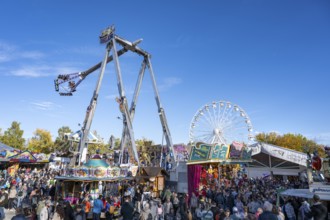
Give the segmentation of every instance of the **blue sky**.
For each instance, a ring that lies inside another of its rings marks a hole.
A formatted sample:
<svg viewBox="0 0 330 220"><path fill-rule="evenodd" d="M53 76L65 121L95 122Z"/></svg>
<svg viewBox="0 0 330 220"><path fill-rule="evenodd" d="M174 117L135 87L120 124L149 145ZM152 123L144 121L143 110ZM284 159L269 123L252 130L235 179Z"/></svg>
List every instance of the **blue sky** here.
<svg viewBox="0 0 330 220"><path fill-rule="evenodd" d="M95 86L99 71L94 72L78 87L78 91L71 97L60 97L54 90L53 81L58 74L70 73L84 70L100 61L104 55L104 45L99 44L98 37L102 29L114 23L118 35L128 40L144 39L140 46L152 54L152 62L160 92L160 97L166 112L174 143L187 143L190 123L196 111L204 105L213 101L224 100L240 105L249 115L256 132L261 132L300 133L324 144L330 144L330 104L329 100L330 64L330 1L322 1L269 1L261 0L255 1L63 1L3 1L0 10L0 90L1 94L0 127L3 131L9 127L12 121L19 121L27 139L32 136L37 127L48 130L56 137L58 128L64 125L78 131L78 123L82 123ZM113 65L109 64L106 70L92 127L106 140L112 135L120 137L122 128L121 121L115 118L121 114L113 97L118 96ZM162 133L149 75L146 75L138 102L134 124L135 138L147 137L160 144L162 140ZM120 58L125 88L130 102L140 65L141 58L132 54L127 54Z"/></svg>

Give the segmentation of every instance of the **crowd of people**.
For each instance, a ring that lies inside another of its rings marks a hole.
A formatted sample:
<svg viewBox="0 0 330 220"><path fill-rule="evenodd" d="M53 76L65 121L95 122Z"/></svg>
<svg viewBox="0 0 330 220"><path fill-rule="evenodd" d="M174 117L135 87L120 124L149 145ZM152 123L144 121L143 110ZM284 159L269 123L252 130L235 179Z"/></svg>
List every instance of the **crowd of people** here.
<svg viewBox="0 0 330 220"><path fill-rule="evenodd" d="M127 181L123 183L117 193L109 194L100 191L98 198L93 199L86 188L82 187L79 199L74 202L56 195L57 188L55 177L57 172L50 169L41 169L19 168L14 175L9 175L5 170L1 171L0 184L1 188L0 199L0 219L4 219L4 209L16 210L16 215L13 220L27 219L32 220L84 220L89 219L98 220L102 218L106 219L141 220L241 220L249 219L270 220L327 219L328 215L327 208L320 202L320 198L315 195L311 206L306 199L287 197L278 199L277 195L279 189L307 187L298 178L290 181L284 181L280 178L263 178L257 179L237 178L211 186L206 185L189 193L177 193L174 188L169 187L155 196L147 182L143 184L135 181Z"/></svg>

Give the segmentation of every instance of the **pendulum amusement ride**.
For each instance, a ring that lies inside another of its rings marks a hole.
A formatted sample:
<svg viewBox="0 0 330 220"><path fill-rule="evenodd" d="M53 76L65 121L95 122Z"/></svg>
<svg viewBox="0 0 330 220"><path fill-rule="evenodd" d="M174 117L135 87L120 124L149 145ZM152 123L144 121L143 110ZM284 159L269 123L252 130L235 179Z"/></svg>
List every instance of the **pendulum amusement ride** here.
<svg viewBox="0 0 330 220"><path fill-rule="evenodd" d="M97 83L89 105L87 108L85 119L81 131L82 131L78 148L74 157L75 163L79 165L86 162L86 158L88 145L87 139L91 126L97 103L100 88L107 63L114 61L117 80L117 84L119 95L118 101L120 105L120 109L123 117L123 125L122 136L120 146L121 150L120 157L120 163L123 163L123 155L125 147L129 144L132 148L135 160L138 166L140 166L140 162L134 138L133 122L137 101L145 72L147 68L150 74L153 86L156 102L164 136L166 141L166 146L170 151L171 158L173 162L176 162L176 156L173 147L172 139L166 118L164 109L161 103L152 65L151 63L150 54L137 46L142 40L142 39L132 42L126 40L115 34L115 26L111 26L102 31L100 38L100 43L106 45L106 49L103 61L82 72L69 74L59 75L55 81L55 90L62 96L72 96L81 82L90 74L100 68L100 71ZM119 57L129 51L133 52L143 57L143 58L130 108L129 107L122 80L122 75L119 61ZM117 49L117 44L121 47L118 51ZM112 56L110 54L112 50Z"/></svg>

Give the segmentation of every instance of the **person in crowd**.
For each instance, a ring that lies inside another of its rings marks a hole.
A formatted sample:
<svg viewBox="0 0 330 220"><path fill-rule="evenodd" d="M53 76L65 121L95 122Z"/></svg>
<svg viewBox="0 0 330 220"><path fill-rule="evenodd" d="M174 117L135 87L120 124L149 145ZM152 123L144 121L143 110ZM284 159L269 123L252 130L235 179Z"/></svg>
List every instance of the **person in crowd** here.
<svg viewBox="0 0 330 220"><path fill-rule="evenodd" d="M77 205L76 207L75 220L86 220L86 217L81 205Z"/></svg>
<svg viewBox="0 0 330 220"><path fill-rule="evenodd" d="M283 207L283 212L285 216L286 219L289 220L296 220L296 216L294 208L292 204L292 200L293 199L289 198L286 203Z"/></svg>
<svg viewBox="0 0 330 220"><path fill-rule="evenodd" d="M168 214L172 208L173 210L174 208L174 214L176 214L175 210L176 211L173 206L172 202L170 201L170 197L168 197L167 196L166 201L164 204L164 215Z"/></svg>
<svg viewBox="0 0 330 220"><path fill-rule="evenodd" d="M171 198L171 194L172 195L171 191L169 187L168 186L164 192L163 196L162 201L167 201L168 198Z"/></svg>
<svg viewBox="0 0 330 220"><path fill-rule="evenodd" d="M59 204L59 205L56 206L54 216L53 214L53 219L51 220L64 220L65 215L63 206Z"/></svg>
<svg viewBox="0 0 330 220"><path fill-rule="evenodd" d="M121 208L121 214L123 218L123 220L129 220L133 219L133 217L134 209L130 203L130 201L129 196L126 196L124 200L124 202Z"/></svg>
<svg viewBox="0 0 330 220"><path fill-rule="evenodd" d="M141 211L141 205L142 195L139 188L137 188L135 194L133 198L133 202L135 203L135 208L138 213L142 212Z"/></svg>
<svg viewBox="0 0 330 220"><path fill-rule="evenodd" d="M16 209L16 214L15 216L10 219L12 220L27 220L27 219L24 214L22 209L19 207L17 208Z"/></svg>
<svg viewBox="0 0 330 220"><path fill-rule="evenodd" d="M49 210L51 203L51 201L47 200L46 199L45 204L41 211L39 216L39 220L49 220Z"/></svg>
<svg viewBox="0 0 330 220"><path fill-rule="evenodd" d="M140 214L140 220L152 220L152 215L150 209L150 207L149 203L146 203L141 213Z"/></svg>
<svg viewBox="0 0 330 220"><path fill-rule="evenodd" d="M101 199L102 199L102 195L99 195L99 198L94 201L93 212L93 220L100 220L100 218L101 212L104 206L103 207L103 203Z"/></svg>
<svg viewBox="0 0 330 220"><path fill-rule="evenodd" d="M0 207L2 207L7 208L8 206L8 192L4 189L6 188L1 188L1 192L0 203Z"/></svg>
<svg viewBox="0 0 330 220"><path fill-rule="evenodd" d="M17 195L17 190L15 185L12 185L9 192L8 199L8 208L9 210L13 210L14 208L14 200L16 199Z"/></svg>
<svg viewBox="0 0 330 220"><path fill-rule="evenodd" d="M174 191L172 194L172 203L174 210L175 214L176 213L179 207L179 200L177 195Z"/></svg>
<svg viewBox="0 0 330 220"><path fill-rule="evenodd" d="M118 197L114 196L116 197L113 197L113 203L114 207L119 208L120 208L121 204L120 199L119 201Z"/></svg>
<svg viewBox="0 0 330 220"><path fill-rule="evenodd" d="M278 220L277 216L272 212L273 210L273 206L270 202L266 201L263 206L263 211L261 215L260 213L258 220Z"/></svg>
<svg viewBox="0 0 330 220"><path fill-rule="evenodd" d="M195 214L195 211L198 206L198 199L195 193L193 192L192 192L190 200L190 206L191 212L194 218Z"/></svg>
<svg viewBox="0 0 330 220"><path fill-rule="evenodd" d="M282 208L280 206L276 206L277 212L276 211L274 213L276 214L277 213L277 216L278 220L285 220L285 216L283 212L282 213Z"/></svg>
<svg viewBox="0 0 330 220"><path fill-rule="evenodd" d="M177 220L176 216L175 215L174 210L175 209L171 208L169 213L165 214L164 218L166 219L164 220Z"/></svg>
<svg viewBox="0 0 330 220"><path fill-rule="evenodd" d="M204 220L212 220L214 219L214 215L211 209L204 209L202 212L202 214L201 219Z"/></svg>
<svg viewBox="0 0 330 220"><path fill-rule="evenodd" d="M210 210L211 210L214 217L219 214L220 210L217 206L215 201L212 201L211 203Z"/></svg>
<svg viewBox="0 0 330 220"><path fill-rule="evenodd" d="M64 220L70 220L74 219L74 211L69 201L65 201L64 204Z"/></svg>
<svg viewBox="0 0 330 220"><path fill-rule="evenodd" d="M231 220L231 218L230 213L231 213L229 209L226 209L225 211L225 215L223 219L224 220ZM221 218L221 220L222 220L222 219Z"/></svg>
<svg viewBox="0 0 330 220"><path fill-rule="evenodd" d="M232 209L233 214L230 216L231 220L242 220L241 216L237 207L233 207L233 211Z"/></svg>
<svg viewBox="0 0 330 220"><path fill-rule="evenodd" d="M164 209L160 201L157 203L156 211L156 215L155 219L158 220L164 220Z"/></svg>
<svg viewBox="0 0 330 220"><path fill-rule="evenodd" d="M181 219L183 220L187 220L188 216L187 218L187 212L188 214L187 209L188 207L185 201L185 200L184 196L180 196L179 201L180 201L179 204L179 208L180 210L176 212L179 212L180 214Z"/></svg>
<svg viewBox="0 0 330 220"><path fill-rule="evenodd" d="M201 219L203 215L202 214L204 210L205 209L203 204L201 202L198 207L195 211L195 215L196 219Z"/></svg>
<svg viewBox="0 0 330 220"><path fill-rule="evenodd" d="M112 209L114 208L113 203L113 202L110 197L108 197L106 198L105 207L103 211L105 212L105 214L106 220L109 220L113 218L113 213Z"/></svg>
<svg viewBox="0 0 330 220"><path fill-rule="evenodd" d="M298 219L303 220L311 220L311 218L306 215L306 214L310 213L311 209L310 210L310 205L305 199L304 202L303 200L299 209L298 215Z"/></svg>
<svg viewBox="0 0 330 220"><path fill-rule="evenodd" d="M238 210L239 213L242 213L244 210L244 204L242 202L240 197L237 197L236 201L235 199L235 206Z"/></svg>
<svg viewBox="0 0 330 220"><path fill-rule="evenodd" d="M311 210L310 212L306 214L307 217L312 218L315 220L324 220L328 219L328 211L326 206L325 206L321 203L319 195L315 194L314 193L313 200L314 204L312 205Z"/></svg>
<svg viewBox="0 0 330 220"><path fill-rule="evenodd" d="M37 206L37 208L36 212L38 220L40 219L40 214L42 210L45 206L45 200L42 198L39 202Z"/></svg>
<svg viewBox="0 0 330 220"><path fill-rule="evenodd" d="M83 205L86 219L87 219L91 209L91 204L88 197L85 197L83 201Z"/></svg>
<svg viewBox="0 0 330 220"><path fill-rule="evenodd" d="M253 218L252 216L254 215L248 212L248 207L246 206L243 207L243 212L241 214L241 218L245 220L249 220Z"/></svg>
<svg viewBox="0 0 330 220"><path fill-rule="evenodd" d="M263 210L262 208L258 208L255 214L256 219L258 219L261 214L262 214Z"/></svg>

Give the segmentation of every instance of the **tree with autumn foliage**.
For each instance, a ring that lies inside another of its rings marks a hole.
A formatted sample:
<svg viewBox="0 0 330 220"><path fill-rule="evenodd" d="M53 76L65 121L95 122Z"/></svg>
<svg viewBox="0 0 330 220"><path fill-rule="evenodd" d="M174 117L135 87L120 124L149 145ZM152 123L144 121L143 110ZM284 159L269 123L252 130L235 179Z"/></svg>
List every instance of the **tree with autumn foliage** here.
<svg viewBox="0 0 330 220"><path fill-rule="evenodd" d="M35 130L34 135L30 140L27 148L32 152L50 154L48 153L54 152L54 142L52 141L52 137L50 132L46 130L40 129L36 129L36 132Z"/></svg>
<svg viewBox="0 0 330 220"><path fill-rule="evenodd" d="M306 153L308 152L313 153L316 149L321 157L322 157L326 155L325 154L324 146L316 143L315 141L311 140L300 134L294 134L290 133L284 134L282 135L275 132L271 132L269 133L259 133L259 134L255 136L258 141L270 144L279 146L298 151Z"/></svg>

